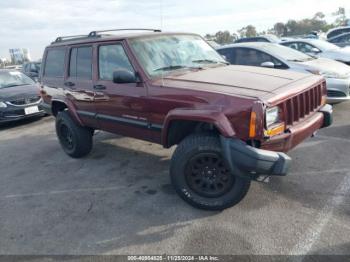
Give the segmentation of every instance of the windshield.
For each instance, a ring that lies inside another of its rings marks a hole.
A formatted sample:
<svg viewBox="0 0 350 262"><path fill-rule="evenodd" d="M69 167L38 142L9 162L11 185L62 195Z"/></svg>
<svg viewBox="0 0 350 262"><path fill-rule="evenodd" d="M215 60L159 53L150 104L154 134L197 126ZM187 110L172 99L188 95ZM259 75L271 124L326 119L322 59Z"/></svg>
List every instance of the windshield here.
<svg viewBox="0 0 350 262"><path fill-rule="evenodd" d="M165 74L175 70L184 69L190 70L192 69L215 64L228 64L214 49L199 36L191 35L163 35L159 36L144 38L138 38L130 40L133 49L138 59L147 73L151 76L157 76Z"/></svg>
<svg viewBox="0 0 350 262"><path fill-rule="evenodd" d="M309 42L319 49L323 51L339 49L339 47L338 46L333 44L326 41L320 40L314 40L311 42Z"/></svg>
<svg viewBox="0 0 350 262"><path fill-rule="evenodd" d="M19 72L15 71L3 71L1 72L0 73L0 88L4 88L16 86L31 85L35 84L34 81L25 75Z"/></svg>
<svg viewBox="0 0 350 262"><path fill-rule="evenodd" d="M301 62L308 61L316 59L312 57L301 52L295 50L291 48L283 46L276 44L270 44L272 45L268 45L264 46L264 49L269 53L276 56L288 61Z"/></svg>
<svg viewBox="0 0 350 262"><path fill-rule="evenodd" d="M276 37L278 36L272 35L267 35L266 38L268 38L271 42L275 43L279 43L281 41L280 38Z"/></svg>

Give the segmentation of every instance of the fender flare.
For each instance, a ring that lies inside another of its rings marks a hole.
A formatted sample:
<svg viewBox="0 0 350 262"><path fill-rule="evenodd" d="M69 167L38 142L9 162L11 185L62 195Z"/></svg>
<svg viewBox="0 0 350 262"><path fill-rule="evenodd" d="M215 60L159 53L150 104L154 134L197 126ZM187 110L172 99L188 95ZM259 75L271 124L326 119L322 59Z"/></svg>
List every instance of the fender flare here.
<svg viewBox="0 0 350 262"><path fill-rule="evenodd" d="M83 124L80 118L77 113L76 109L71 101L67 100L65 101L56 99L52 99L51 102L51 108L54 102L57 102L63 104L68 108L68 111L71 116L75 122L76 121L79 125L83 126Z"/></svg>
<svg viewBox="0 0 350 262"><path fill-rule="evenodd" d="M223 137L233 137L237 134L229 121L226 116L222 112L214 110L200 109L174 109L168 113L165 119L162 132L161 142L164 147L167 147L168 142L169 129L172 121L176 120L177 121L190 121L201 122L211 124L215 126Z"/></svg>

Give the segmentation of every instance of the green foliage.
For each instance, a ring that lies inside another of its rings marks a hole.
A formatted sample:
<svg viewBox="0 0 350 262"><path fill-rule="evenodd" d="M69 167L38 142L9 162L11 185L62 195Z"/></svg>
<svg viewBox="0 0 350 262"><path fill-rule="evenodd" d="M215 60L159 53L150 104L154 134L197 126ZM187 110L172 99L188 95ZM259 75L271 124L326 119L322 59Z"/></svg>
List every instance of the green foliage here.
<svg viewBox="0 0 350 262"><path fill-rule="evenodd" d="M237 31L240 38L247 37L254 37L258 35L270 34L274 34L278 36L293 36L309 34L313 31L321 32L326 32L330 29L336 27L346 25L348 20L345 8L339 7L337 11L332 14L335 19L334 23L327 23L325 14L321 12L317 12L312 18L308 18L300 20L296 20L290 19L285 23L281 22L277 22L274 26L266 31L261 32L257 32L255 26L251 25L244 27ZM232 34L228 31L220 31L213 35L208 34L204 37L209 40L213 40L220 44L227 44L231 43L239 37L235 34Z"/></svg>

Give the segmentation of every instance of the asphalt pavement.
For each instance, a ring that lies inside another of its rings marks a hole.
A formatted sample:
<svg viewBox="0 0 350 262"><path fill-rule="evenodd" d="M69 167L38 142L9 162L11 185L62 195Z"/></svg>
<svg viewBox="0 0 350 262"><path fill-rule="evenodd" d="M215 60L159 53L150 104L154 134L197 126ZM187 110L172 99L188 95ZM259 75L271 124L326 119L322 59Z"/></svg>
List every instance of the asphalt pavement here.
<svg viewBox="0 0 350 262"><path fill-rule="evenodd" d="M0 126L0 254L50 255L89 254L260 254L268 255L313 254L337 254L350 255L350 103L335 105L335 122L332 127L319 131L316 137L308 139L289 154L294 160L288 177L272 178L269 184L253 183L247 196L239 205L221 212L211 212L194 209L179 198L170 185L169 174L169 161L174 148L167 150L158 145L102 132L95 134L93 152L87 157L79 160L70 158L60 149L54 130L54 119L49 117Z"/></svg>

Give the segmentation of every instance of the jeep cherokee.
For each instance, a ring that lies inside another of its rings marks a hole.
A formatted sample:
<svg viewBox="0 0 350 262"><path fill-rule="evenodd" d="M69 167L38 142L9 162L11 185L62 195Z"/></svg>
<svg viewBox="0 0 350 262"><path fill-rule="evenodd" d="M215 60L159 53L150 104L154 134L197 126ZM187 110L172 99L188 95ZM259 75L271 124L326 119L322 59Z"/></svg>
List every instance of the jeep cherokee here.
<svg viewBox="0 0 350 262"><path fill-rule="evenodd" d="M331 125L332 107L326 104L326 82L321 76L271 69L229 65L217 52L198 35L185 33L163 33L156 29L149 32L123 33L112 35L104 31L95 31L85 36L60 37L45 49L41 77L41 92L46 110L56 116L56 132L63 150L73 158L85 157L91 150L94 130L101 130L158 143L167 148L178 145L173 155L170 168L171 181L179 195L190 204L201 209L220 210L234 205L242 200L248 191L252 180L260 181L270 176L285 176L292 160L284 153L315 133L318 129Z"/></svg>

